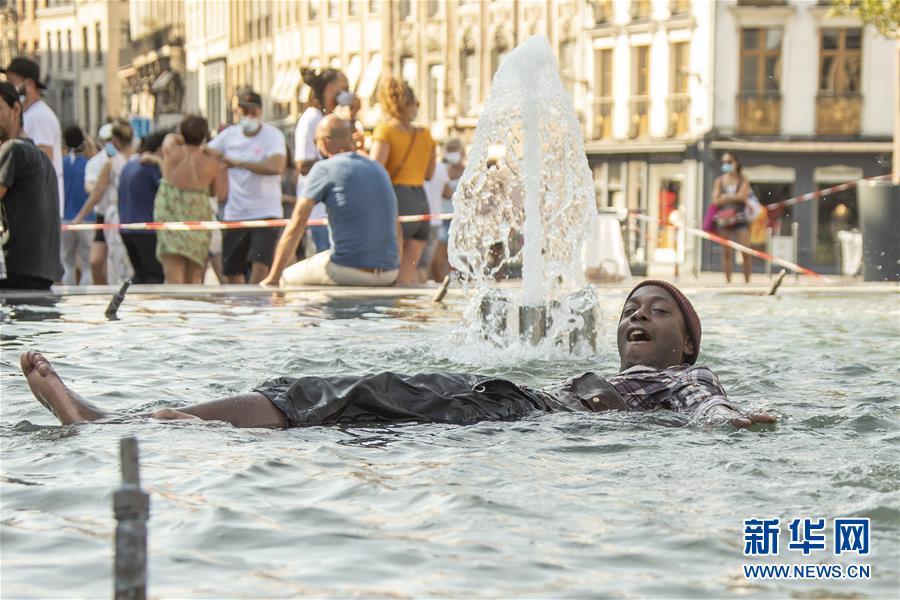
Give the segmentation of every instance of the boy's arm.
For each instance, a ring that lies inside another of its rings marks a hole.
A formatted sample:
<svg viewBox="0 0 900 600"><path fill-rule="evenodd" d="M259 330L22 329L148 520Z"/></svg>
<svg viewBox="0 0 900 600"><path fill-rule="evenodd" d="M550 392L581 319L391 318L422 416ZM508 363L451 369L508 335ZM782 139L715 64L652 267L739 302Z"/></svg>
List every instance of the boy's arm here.
<svg viewBox="0 0 900 600"><path fill-rule="evenodd" d="M673 402L675 410L688 413L691 421L702 421L709 424L723 424L729 422L734 426L740 428L746 428L758 423L763 424L770 424L778 421L775 417L765 414L746 414L740 411L728 400L727 396L716 375L706 368L700 367L688 369L684 374L684 385L677 390Z"/></svg>

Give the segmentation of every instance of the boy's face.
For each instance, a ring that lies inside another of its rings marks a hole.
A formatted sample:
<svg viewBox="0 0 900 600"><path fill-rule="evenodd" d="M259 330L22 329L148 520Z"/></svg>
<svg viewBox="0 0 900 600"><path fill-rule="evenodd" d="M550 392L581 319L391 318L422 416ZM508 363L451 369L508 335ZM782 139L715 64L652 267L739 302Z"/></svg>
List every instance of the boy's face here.
<svg viewBox="0 0 900 600"><path fill-rule="evenodd" d="M640 365L662 369L683 364L685 355L694 354L694 346L688 334L682 312L672 296L664 288L648 285L638 289L625 303L620 319L617 335L617 343L620 356L620 370L624 370L636 365Z"/></svg>

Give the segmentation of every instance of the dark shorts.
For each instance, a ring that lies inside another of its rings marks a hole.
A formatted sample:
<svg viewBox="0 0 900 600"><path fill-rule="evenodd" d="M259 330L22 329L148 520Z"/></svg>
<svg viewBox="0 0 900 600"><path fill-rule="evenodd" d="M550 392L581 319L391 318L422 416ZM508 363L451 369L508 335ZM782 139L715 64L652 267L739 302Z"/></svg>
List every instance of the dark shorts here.
<svg viewBox="0 0 900 600"><path fill-rule="evenodd" d="M283 414L291 427L318 425L417 422L467 424L487 420L513 420L538 412L551 412L565 409L542 394L502 379L469 374L436 373L408 375L384 372L372 375L324 377L279 378L266 382L254 390L269 399Z"/></svg>
<svg viewBox="0 0 900 600"><path fill-rule="evenodd" d="M253 262L258 262L271 267L275 248L281 232L281 228L268 227L266 228L229 229L223 230L223 273L227 276L231 276L245 274Z"/></svg>
<svg viewBox="0 0 900 600"><path fill-rule="evenodd" d="M164 274L162 266L156 257L156 249L157 237L155 232L134 232L122 231L121 236L134 270L133 283L138 284L162 284L164 280Z"/></svg>
<svg viewBox="0 0 900 600"><path fill-rule="evenodd" d="M394 188L398 203L399 215L426 215L430 212L424 188L420 186L395 185ZM422 221L402 224L403 240L413 239L423 241L429 240L430 221Z"/></svg>
<svg viewBox="0 0 900 600"><path fill-rule="evenodd" d="M94 242L106 243L104 231L103 229L96 229L94 237ZM104 222L104 216L97 213L96 218L96 224L102 225Z"/></svg>

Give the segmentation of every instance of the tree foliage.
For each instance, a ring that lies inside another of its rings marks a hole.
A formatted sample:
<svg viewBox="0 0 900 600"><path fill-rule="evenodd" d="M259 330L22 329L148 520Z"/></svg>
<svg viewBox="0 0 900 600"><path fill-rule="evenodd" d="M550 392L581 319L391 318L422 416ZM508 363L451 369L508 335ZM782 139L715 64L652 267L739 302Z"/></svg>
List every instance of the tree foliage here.
<svg viewBox="0 0 900 600"><path fill-rule="evenodd" d="M900 0L832 0L832 13L838 15L846 15L851 14L856 15L866 24L874 26L881 34L887 37L898 37L900 33Z"/></svg>

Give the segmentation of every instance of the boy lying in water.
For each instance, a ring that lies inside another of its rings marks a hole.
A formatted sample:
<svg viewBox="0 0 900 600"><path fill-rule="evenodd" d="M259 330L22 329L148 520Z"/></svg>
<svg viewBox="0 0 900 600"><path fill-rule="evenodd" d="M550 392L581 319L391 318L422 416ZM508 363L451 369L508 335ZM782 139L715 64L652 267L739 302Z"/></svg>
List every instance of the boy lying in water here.
<svg viewBox="0 0 900 600"><path fill-rule="evenodd" d="M637 285L626 298L618 327L617 341L621 364L619 373L607 380L590 373L541 390L517 385L504 379L466 374L439 373L408 376L388 372L360 377L283 377L266 382L251 392L177 409L166 408L140 416L162 419L193 419L227 421L236 427L282 428L314 425L407 422L433 422L466 424L484 420L511 420L538 412L668 409L688 414L691 421L714 423L730 422L737 427L749 427L755 423L775 423L774 416L743 414L730 403L717 377L707 368L694 366L699 353L701 336L700 320L690 302L677 288L667 282L647 280ZM22 370L35 397L64 424L124 416L94 407L65 385L45 357L36 352L25 352L21 358Z"/></svg>

